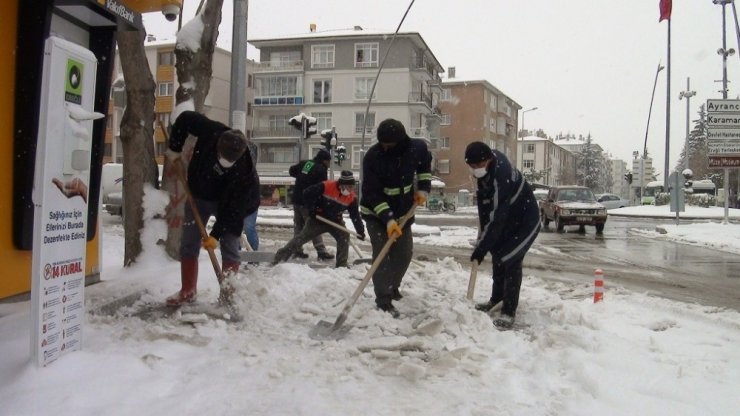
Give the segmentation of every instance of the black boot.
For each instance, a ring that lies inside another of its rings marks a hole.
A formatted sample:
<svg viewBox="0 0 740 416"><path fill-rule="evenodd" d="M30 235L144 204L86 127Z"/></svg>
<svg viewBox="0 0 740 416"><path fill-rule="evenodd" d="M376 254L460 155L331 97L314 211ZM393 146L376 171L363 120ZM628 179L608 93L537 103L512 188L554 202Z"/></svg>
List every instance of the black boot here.
<svg viewBox="0 0 740 416"><path fill-rule="evenodd" d="M305 259L309 257L306 253L302 251L298 251L293 254L292 257L296 258Z"/></svg>
<svg viewBox="0 0 740 416"><path fill-rule="evenodd" d="M396 301L400 300L404 297L400 292L398 288L394 288L393 291L393 293L391 297L392 300L396 300Z"/></svg>
<svg viewBox="0 0 740 416"><path fill-rule="evenodd" d="M475 305L475 309L482 312L487 313L497 305L500 301L496 302L493 302L493 301L489 299L488 301L483 303L479 303Z"/></svg>
<svg viewBox="0 0 740 416"><path fill-rule="evenodd" d="M400 317L400 313L390 302L386 302L388 303L377 304L378 309L379 309L390 314L394 319L396 319Z"/></svg>
<svg viewBox="0 0 740 416"><path fill-rule="evenodd" d="M330 260L334 259L335 256L334 255L327 252L320 252L318 253L317 254L317 258L320 260Z"/></svg>

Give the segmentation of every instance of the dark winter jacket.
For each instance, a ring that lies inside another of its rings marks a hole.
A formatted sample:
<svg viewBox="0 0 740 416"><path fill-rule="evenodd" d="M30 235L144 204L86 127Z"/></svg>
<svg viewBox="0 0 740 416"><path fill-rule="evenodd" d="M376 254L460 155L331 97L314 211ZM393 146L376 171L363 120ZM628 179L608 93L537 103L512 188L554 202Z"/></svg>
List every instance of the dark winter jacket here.
<svg viewBox="0 0 740 416"><path fill-rule="evenodd" d="M289 175L295 178L295 183L292 200L295 205L304 205L303 192L310 186L327 180L328 177L326 165L315 158L311 160L305 160L293 165L289 169Z"/></svg>
<svg viewBox="0 0 740 416"><path fill-rule="evenodd" d="M357 197L353 191L347 196L341 194L339 188L338 181L329 180L311 186L306 189L303 194L304 203L312 215L319 215L331 221L344 225L343 216L343 212L347 210L354 225L356 231L360 234L364 234L364 224L359 214Z"/></svg>
<svg viewBox="0 0 740 416"><path fill-rule="evenodd" d="M505 264L523 257L538 234L540 226L538 204L529 185L518 170L512 167L505 155L497 150L493 150L493 159L488 168L488 175L478 179L477 202L481 233L476 249L480 248L485 252L491 252L495 261Z"/></svg>
<svg viewBox="0 0 740 416"><path fill-rule="evenodd" d="M431 164L432 156L423 140L419 139L406 139L386 151L378 142L370 148L363 159L362 198L360 205L362 216L379 218L383 223L399 218L408 212L414 203L414 179L416 175L418 189L427 192L431 191ZM407 224L413 223L413 217Z"/></svg>
<svg viewBox="0 0 740 416"><path fill-rule="evenodd" d="M260 203L258 175L249 152L245 152L230 168L226 169L219 164L217 158L217 141L221 134L230 128L220 122L214 121L197 112L186 111L181 113L173 125L169 143L169 147L172 151L181 152L185 141L190 133L198 138L188 168L188 185L194 198L218 202L216 220L210 235L217 239L226 231L236 235L241 235L244 217L256 211Z"/></svg>

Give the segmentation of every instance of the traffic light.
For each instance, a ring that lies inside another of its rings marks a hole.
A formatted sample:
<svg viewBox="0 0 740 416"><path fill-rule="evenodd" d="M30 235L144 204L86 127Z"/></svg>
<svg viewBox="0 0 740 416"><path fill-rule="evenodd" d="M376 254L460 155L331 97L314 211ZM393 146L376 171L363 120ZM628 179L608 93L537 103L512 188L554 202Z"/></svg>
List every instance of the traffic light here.
<svg viewBox="0 0 740 416"><path fill-rule="evenodd" d="M334 146L336 146L336 132L335 127L331 129L325 129L321 131L321 135L322 139L320 143L322 145L327 149L325 150L331 151Z"/></svg>
<svg viewBox="0 0 740 416"><path fill-rule="evenodd" d="M335 158L337 165L341 166L343 161L346 159L346 148L343 144L336 147Z"/></svg>
<svg viewBox="0 0 740 416"><path fill-rule="evenodd" d="M625 173L624 177L628 184L629 185L631 185L633 178L632 173L630 172L626 172L628 173Z"/></svg>
<svg viewBox="0 0 740 416"><path fill-rule="evenodd" d="M289 124L295 128L301 131L301 138L305 140L311 137L312 135L317 133L317 128L315 127L317 124L317 119L314 117L308 116L301 112L299 115L293 117L289 120Z"/></svg>

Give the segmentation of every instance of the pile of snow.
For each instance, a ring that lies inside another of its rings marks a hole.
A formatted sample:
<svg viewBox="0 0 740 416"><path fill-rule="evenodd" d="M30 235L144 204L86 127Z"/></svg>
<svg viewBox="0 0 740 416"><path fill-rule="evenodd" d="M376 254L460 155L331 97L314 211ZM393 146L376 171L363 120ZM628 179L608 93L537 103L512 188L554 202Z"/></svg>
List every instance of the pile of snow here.
<svg viewBox="0 0 740 416"><path fill-rule="evenodd" d="M676 214L670 211L670 205L664 205L656 206L652 205L645 205L641 206L633 206L608 210L608 215L621 216L655 218L675 218ZM703 207L690 205L686 205L684 212L679 213L679 217L685 219L720 219L724 217L724 207ZM729 208L729 219L740 219L740 209Z"/></svg>

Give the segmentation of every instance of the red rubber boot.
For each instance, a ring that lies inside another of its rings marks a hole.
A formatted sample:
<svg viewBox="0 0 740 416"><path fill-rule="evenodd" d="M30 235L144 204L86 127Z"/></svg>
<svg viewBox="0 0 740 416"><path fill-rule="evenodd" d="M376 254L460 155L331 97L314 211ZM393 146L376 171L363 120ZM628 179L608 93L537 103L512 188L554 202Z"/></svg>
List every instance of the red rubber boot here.
<svg viewBox="0 0 740 416"><path fill-rule="evenodd" d="M182 287L180 291L167 298L166 301L167 306L180 306L186 303L190 303L195 302L197 295L198 258L183 258L181 261L181 279Z"/></svg>

